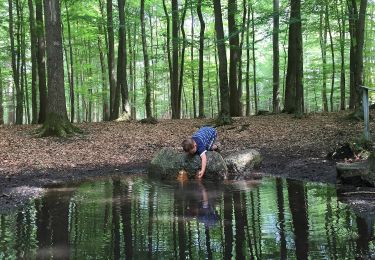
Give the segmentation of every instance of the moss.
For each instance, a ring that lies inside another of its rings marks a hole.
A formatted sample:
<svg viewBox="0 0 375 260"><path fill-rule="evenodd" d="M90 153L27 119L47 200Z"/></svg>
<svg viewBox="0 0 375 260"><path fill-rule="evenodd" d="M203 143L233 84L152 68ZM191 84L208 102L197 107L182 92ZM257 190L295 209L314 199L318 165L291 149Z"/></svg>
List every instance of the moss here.
<svg viewBox="0 0 375 260"><path fill-rule="evenodd" d="M141 123L146 124L156 124L158 123L157 119L153 118L155 117L149 117L151 118L146 118L138 121Z"/></svg>
<svg viewBox="0 0 375 260"><path fill-rule="evenodd" d="M217 126L230 125L232 124L232 118L228 115L226 115L220 114L216 120L216 124Z"/></svg>
<svg viewBox="0 0 375 260"><path fill-rule="evenodd" d="M82 133L82 130L70 123L70 122L66 116L64 116L58 115L54 113L47 114L47 118L42 127L39 129L38 134L41 137L53 136L58 137L65 137L70 136L76 133Z"/></svg>
<svg viewBox="0 0 375 260"><path fill-rule="evenodd" d="M355 121L362 121L364 120L364 116L363 109L355 109L354 111L347 116L347 119Z"/></svg>

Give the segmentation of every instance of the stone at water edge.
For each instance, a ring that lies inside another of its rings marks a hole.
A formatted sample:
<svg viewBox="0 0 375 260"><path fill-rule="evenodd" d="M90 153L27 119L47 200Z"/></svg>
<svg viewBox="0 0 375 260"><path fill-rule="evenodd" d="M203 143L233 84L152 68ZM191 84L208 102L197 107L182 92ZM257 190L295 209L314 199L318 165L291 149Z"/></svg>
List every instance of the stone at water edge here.
<svg viewBox="0 0 375 260"><path fill-rule="evenodd" d="M353 163L337 163L336 167L337 173L337 180L344 184L352 185L357 186L370 186L375 187L375 173L369 169L369 163L367 162L357 162Z"/></svg>
<svg viewBox="0 0 375 260"><path fill-rule="evenodd" d="M196 174L201 168L201 159L198 155L192 156L188 154L174 150L170 148L164 148L158 152L152 160L150 164L148 169L148 173L150 177L154 177L162 179L168 179L172 180L177 178L180 170L185 170L188 174L188 178L194 178ZM207 159L207 163L206 170L204 178L214 180L222 180L227 178L228 171L224 160L220 154L216 152L210 151L206 153Z"/></svg>
<svg viewBox="0 0 375 260"><path fill-rule="evenodd" d="M228 178L228 170L225 162L222 156L218 153L214 151L207 151L206 154L207 159L207 163L206 170L204 175L204 179L217 180L224 180ZM183 154L183 163L182 168L188 172L189 178L194 178L196 174L201 168L201 159L199 155L192 156L188 154Z"/></svg>
<svg viewBox="0 0 375 260"><path fill-rule="evenodd" d="M182 154L170 148L164 148L158 152L154 157L150 163L148 170L148 176L152 177L164 179L173 179L177 176L176 174L182 169L181 167L183 163L183 158Z"/></svg>
<svg viewBox="0 0 375 260"><path fill-rule="evenodd" d="M241 176L250 170L259 166L262 160L262 158L259 152L253 149L247 149L242 151L236 152L230 155L224 159L219 153L212 151L206 152L207 160L207 165L204 179L221 180L228 179L229 174L228 171L228 167L231 175L236 176ZM201 159L198 155L192 156L182 152L177 151L171 148L164 148L158 152L152 160L149 166L149 176L164 179L176 179L180 177L179 174L180 170L185 170L189 179L194 178L196 174L201 168Z"/></svg>
<svg viewBox="0 0 375 260"><path fill-rule="evenodd" d="M229 172L236 174L241 174L245 172L246 170L250 170L259 167L261 163L262 159L261 155L260 154L257 150L251 149L247 149L245 150L239 151L229 155L225 159L226 164L228 168Z"/></svg>

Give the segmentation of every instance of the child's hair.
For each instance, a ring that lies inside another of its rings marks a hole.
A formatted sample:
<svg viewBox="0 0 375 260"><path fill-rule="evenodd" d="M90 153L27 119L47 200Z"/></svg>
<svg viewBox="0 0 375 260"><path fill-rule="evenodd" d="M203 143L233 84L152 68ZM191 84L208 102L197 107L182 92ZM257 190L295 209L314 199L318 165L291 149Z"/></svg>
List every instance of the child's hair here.
<svg viewBox="0 0 375 260"><path fill-rule="evenodd" d="M186 152L190 152L194 147L194 143L193 139L189 138L185 139L182 143L183 150Z"/></svg>

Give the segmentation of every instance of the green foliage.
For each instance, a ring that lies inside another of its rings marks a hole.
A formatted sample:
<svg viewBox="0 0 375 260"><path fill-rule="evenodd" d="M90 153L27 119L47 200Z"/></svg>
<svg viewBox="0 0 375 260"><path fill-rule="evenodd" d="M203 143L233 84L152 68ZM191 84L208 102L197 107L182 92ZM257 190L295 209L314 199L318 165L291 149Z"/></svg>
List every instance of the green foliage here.
<svg viewBox="0 0 375 260"><path fill-rule="evenodd" d="M69 48L68 23L68 14L71 30L75 91L78 95L76 99L93 102L92 110L102 110L104 93L109 101L107 47L106 32L107 28L106 1L88 0L84 1L72 0L62 0L61 4L63 27L63 42L65 50ZM339 21L345 25L345 52L346 98L349 98L349 58L350 38L348 32L348 20L345 1L313 1L309 0L302 3L302 13L305 107L306 111L322 111L322 69L321 46L319 39L320 27L320 11L328 2L328 14L332 35L334 52L335 70L333 70L329 39L327 43L327 99L331 93L332 73L335 72L333 91L333 109L338 111L340 103L340 66L341 62L340 49ZM164 118L170 115L170 91L169 74L166 45L167 27L162 1L145 1L147 43L149 47L153 111L156 117ZM259 109L268 110L272 109L272 24L274 16L272 2L258 1L246 1L254 10L255 38L255 52ZM127 68L128 84L131 103L136 109L138 118L144 117L143 56L140 35L139 1L128 0L125 7L127 40L132 44L127 44L128 64ZM213 8L211 0L203 0L202 7L205 23L204 74L203 78L205 111L207 117L218 117L217 90L218 85L217 68L215 62L216 46ZM184 117L193 117L193 82L191 71L194 72L195 88L198 84L198 46L200 26L196 10L197 0L192 0L188 5L184 26L187 39L185 59L182 113ZM5 114L14 109L12 101L15 95L12 91L13 80L11 75L8 28L8 1L0 0L0 61L3 77ZM280 24L279 39L280 61L280 99L282 104L285 87L285 72L287 61L287 44L290 9L290 1L282 0L280 4ZM366 35L364 55L364 72L365 84L370 87L374 84L373 41L375 20L374 16L375 4L369 1L366 24ZM236 22L239 32L250 33L250 44L243 43L242 56L243 88L242 103L246 102L245 88L246 82L246 51L251 48L251 38L252 28L242 27L243 2L237 0ZM29 13L26 2L21 5L24 16L23 31L25 38L27 67L30 68L30 38L28 20ZM118 15L117 2L113 1L113 12L115 39L115 52L117 52L119 22ZM254 111L254 102L252 66L252 54L250 54L250 98L251 110ZM107 82L102 83L102 76L98 44L99 37L102 43L102 49L106 70L103 75ZM227 28L227 0L222 0L222 6L224 27ZM67 66L65 66L65 77L66 97L69 101L69 86ZM31 70L27 69L26 75L30 100ZM130 80L130 61L135 69L135 76ZM87 108L81 107L77 111L83 119ZM171 20L171 3L166 0L169 17ZM185 1L179 3L179 13L181 17ZM16 12L14 10L15 31L18 25ZM190 46L193 46L194 56L190 61ZM64 61L70 63L69 50ZM226 32L225 37L227 49L229 36ZM194 29L193 40L190 33L192 25ZM196 88L196 104L198 104L198 92ZM341 20L341 8L344 14L344 20ZM131 100L136 95L136 101ZM133 92L133 82L135 87Z"/></svg>

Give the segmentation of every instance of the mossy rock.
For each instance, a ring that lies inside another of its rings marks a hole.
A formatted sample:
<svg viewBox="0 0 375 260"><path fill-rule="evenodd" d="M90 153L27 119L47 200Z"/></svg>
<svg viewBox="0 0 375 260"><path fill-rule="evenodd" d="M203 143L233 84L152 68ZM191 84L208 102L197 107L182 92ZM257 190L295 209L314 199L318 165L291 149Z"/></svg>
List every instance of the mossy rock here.
<svg viewBox="0 0 375 260"><path fill-rule="evenodd" d="M262 160L262 158L259 152L253 149L247 149L242 151L236 152L224 158L219 153L212 151L206 152L207 160L206 173L205 171L204 179L215 180L223 180L234 177L243 176L253 169L259 167ZM201 159L199 155L192 156L188 154L169 148L164 148L158 152L152 160L149 166L148 171L149 176L164 179L169 179L171 180L179 178L179 172L183 170L184 174L187 174L187 178L191 179L195 177L197 172L201 169Z"/></svg>

